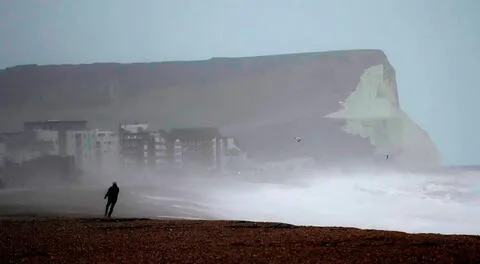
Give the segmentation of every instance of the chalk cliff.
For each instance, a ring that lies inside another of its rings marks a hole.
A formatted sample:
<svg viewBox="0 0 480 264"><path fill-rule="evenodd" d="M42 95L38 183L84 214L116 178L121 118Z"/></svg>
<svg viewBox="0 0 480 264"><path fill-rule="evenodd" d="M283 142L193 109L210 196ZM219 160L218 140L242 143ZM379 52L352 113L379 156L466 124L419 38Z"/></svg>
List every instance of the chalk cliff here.
<svg viewBox="0 0 480 264"><path fill-rule="evenodd" d="M375 154L387 157L387 155L400 165L406 166L423 167L434 167L439 165L441 161L439 153L435 145L427 133L411 120L405 112L403 112L399 106L395 83L390 79L383 63L366 69L362 75L356 89L346 98L344 102L338 102L342 106L340 110L325 116L327 118L341 120L345 123L342 129L345 133L367 139L375 149Z"/></svg>
<svg viewBox="0 0 480 264"><path fill-rule="evenodd" d="M252 158L260 160L277 160L302 156L312 156L328 165L369 162L392 163L404 166L437 166L441 160L438 150L427 133L412 121L401 109L396 85L395 72L382 50L349 50L326 52L239 58L218 58L202 61L124 64L108 63L81 65L38 66L33 65L10 68L0 71L0 128L4 130L19 127L22 121L44 119L86 119L95 127L115 129L120 121L127 120L147 121L154 127L167 129L194 126L216 126L221 128L224 134L235 136ZM296 142L295 137L302 137L302 142ZM390 159L384 160L387 153Z"/></svg>

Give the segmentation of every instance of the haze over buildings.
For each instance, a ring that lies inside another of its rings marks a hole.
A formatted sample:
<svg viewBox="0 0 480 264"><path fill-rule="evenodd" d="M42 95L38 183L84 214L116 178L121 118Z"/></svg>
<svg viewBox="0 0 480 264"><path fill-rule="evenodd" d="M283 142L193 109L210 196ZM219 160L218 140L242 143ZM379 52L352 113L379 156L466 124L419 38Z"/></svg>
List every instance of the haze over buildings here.
<svg viewBox="0 0 480 264"><path fill-rule="evenodd" d="M447 164L470 164L479 162L477 135L478 131L476 74L478 67L476 2L438 1L263 1L176 1L145 0L140 3L122 0L37 2L17 0L0 2L0 33L3 38L0 48L0 66L10 68L0 71L0 131L6 126L26 130L6 134L0 143L0 157L46 161L7 179L18 180L22 174L35 179L33 188L0 190L0 215L31 212L98 216L102 211L105 182L118 181L122 189L117 216L187 217L276 221L310 225L326 225L389 229L413 232L478 233L480 218L478 172L460 170L424 173L412 170L404 173L394 167L437 167L442 155ZM92 170L94 180L68 185L50 184L46 177L53 175L51 164L61 163L59 176L69 175L72 161L79 167ZM47 119L87 120L91 128L53 129L25 129ZM231 156L240 157L240 162L256 160L231 174L213 173L212 169ZM164 164L193 164L193 174L170 173ZM149 123L148 132L131 129L123 120L136 120ZM104 177L96 170L99 163L101 169L114 169L114 177ZM9 67L17 64L59 64L54 66ZM140 169L151 167L154 173L145 173ZM41 177L34 176L41 169L46 169ZM6 170L17 167L8 161ZM134 64L120 64L112 62L143 62ZM153 61L173 61L166 63L147 63Z"/></svg>
<svg viewBox="0 0 480 264"><path fill-rule="evenodd" d="M0 48L0 68L23 64L70 64L100 62L133 62L202 59L213 57L232 57L347 49L383 49L396 70L400 101L403 109L415 122L428 131L439 148L447 165L480 164L480 158L478 154L480 129L476 99L480 97L477 78L480 67L480 37L478 12L480 4L475 0L415 1L383 1L379 0L359 1L319 1L315 0L297 1L205 1L144 1L140 4L136 2L115 0L97 1L71 1L53 2L16 0L0 2L0 34L2 41Z"/></svg>
<svg viewBox="0 0 480 264"><path fill-rule="evenodd" d="M47 121L25 122L22 130L16 132L0 133L0 186L9 188L28 187L38 187L38 182L53 181L57 184L80 184L86 176L92 176L97 183L111 176L119 179L123 175L129 175L129 182L141 182L146 185L146 179L138 175L147 173L154 176L153 181L173 175L179 176L184 171L199 173L206 172L213 173L221 173L226 171L237 170L236 165L244 162L246 155L235 143L234 138L222 136L217 128L189 128L172 130L168 132L164 130L152 130L148 128L148 124L130 123L120 124L118 131L104 131L89 127L86 121L80 120L45 120Z"/></svg>
<svg viewBox="0 0 480 264"><path fill-rule="evenodd" d="M440 166L441 155L429 135L402 110L398 94L395 71L385 54L378 50L348 50L324 52L240 58L217 58L205 61L123 64L104 63L85 65L37 66L31 65L9 68L0 72L0 85L5 87L0 94L0 102L3 106L4 114L0 116L0 124L11 127L18 127L20 120L43 120L52 118L62 120L85 119L95 128L115 130L123 120L145 120L163 134L162 130L172 130L174 134L179 134L181 140L198 141L197 136L192 137L180 128L191 128L214 127L219 130L197 131L208 136L200 140L210 143L211 136L219 133L232 136L238 140L251 159L261 163L306 157L313 158L324 167L377 166L395 167L399 169L430 168ZM148 151L155 146L149 144L150 137L162 139L145 131L132 137L146 139L139 148L133 146L133 153ZM144 130L140 124L124 129L129 140L128 131L134 129ZM300 142L293 139L300 136L305 139Z"/></svg>

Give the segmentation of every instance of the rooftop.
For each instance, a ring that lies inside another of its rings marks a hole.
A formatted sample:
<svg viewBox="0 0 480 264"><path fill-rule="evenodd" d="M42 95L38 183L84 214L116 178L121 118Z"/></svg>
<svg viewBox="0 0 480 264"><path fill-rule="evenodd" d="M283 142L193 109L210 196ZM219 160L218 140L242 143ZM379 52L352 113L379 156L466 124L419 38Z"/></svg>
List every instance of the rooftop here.
<svg viewBox="0 0 480 264"><path fill-rule="evenodd" d="M170 139L178 139L186 141L201 141L210 140L216 137L220 137L222 136L217 127L201 127L199 128L186 128L174 129L170 130L169 135Z"/></svg>

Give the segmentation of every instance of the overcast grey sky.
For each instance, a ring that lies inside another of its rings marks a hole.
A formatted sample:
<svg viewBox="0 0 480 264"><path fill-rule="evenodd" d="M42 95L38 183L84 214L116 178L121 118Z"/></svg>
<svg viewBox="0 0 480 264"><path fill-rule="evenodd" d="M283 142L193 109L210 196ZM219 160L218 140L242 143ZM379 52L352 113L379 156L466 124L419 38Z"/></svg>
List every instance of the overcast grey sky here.
<svg viewBox="0 0 480 264"><path fill-rule="evenodd" d="M480 164L480 89L479 85L480 61L480 1L474 0L228 0L0 0L0 68L21 64L46 64L112 62L132 62L203 59L220 56L231 57L347 49L383 49L396 70L402 108L420 125L428 131L441 150L446 164Z"/></svg>

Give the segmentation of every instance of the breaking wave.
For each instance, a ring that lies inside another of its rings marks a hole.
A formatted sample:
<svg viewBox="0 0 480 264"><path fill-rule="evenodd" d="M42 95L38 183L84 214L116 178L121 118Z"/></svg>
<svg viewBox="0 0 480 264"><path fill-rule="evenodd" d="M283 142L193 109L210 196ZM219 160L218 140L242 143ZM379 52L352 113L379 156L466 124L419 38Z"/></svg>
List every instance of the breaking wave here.
<svg viewBox="0 0 480 264"><path fill-rule="evenodd" d="M328 170L316 168L310 162L295 162L265 165L259 168L226 175L204 175L168 177L156 177L154 182L143 184L119 183L121 189L120 198L114 214L118 216L157 217L195 219L209 219L271 221L302 225L325 226L343 226L363 228L402 231L413 233L480 234L480 177L479 171L430 173L399 172L373 169ZM103 195L107 185L99 187L98 185L43 187L24 189L0 190L0 215L10 215L32 213L74 214L92 216L102 216L104 205Z"/></svg>

